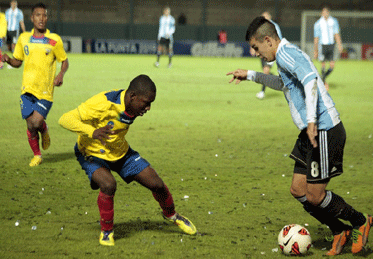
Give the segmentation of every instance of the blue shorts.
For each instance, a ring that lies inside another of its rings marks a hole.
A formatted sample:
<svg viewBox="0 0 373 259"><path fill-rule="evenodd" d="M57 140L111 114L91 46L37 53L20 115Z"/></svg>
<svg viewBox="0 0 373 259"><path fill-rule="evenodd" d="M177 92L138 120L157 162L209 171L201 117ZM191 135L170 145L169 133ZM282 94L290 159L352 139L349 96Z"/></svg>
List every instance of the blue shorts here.
<svg viewBox="0 0 373 259"><path fill-rule="evenodd" d="M49 101L42 99L40 100L33 95L29 93L26 93L20 96L20 104L22 117L23 119L27 119L34 111L36 111L40 114L46 119L47 116L51 108L53 103Z"/></svg>
<svg viewBox="0 0 373 259"><path fill-rule="evenodd" d="M86 173L89 179L91 184L91 188L95 190L100 188L96 183L92 181L92 176L95 171L100 168L103 167L113 171L117 172L123 180L127 183L132 182L134 177L151 164L141 157L139 153L130 148L129 149L124 157L116 161L109 161L99 158L93 156L89 156L85 157L79 150L77 144L76 144L74 148L76 157L82 168Z"/></svg>

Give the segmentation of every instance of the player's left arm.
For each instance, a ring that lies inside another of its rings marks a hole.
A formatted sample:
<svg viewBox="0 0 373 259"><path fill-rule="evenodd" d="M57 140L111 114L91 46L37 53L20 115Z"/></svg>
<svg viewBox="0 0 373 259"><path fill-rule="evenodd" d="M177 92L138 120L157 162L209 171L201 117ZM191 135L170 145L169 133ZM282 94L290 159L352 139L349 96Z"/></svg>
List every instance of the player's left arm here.
<svg viewBox="0 0 373 259"><path fill-rule="evenodd" d="M333 27L334 31L334 37L337 43L338 47L339 54L340 53L344 52L343 51L343 47L341 38L340 33L340 29L339 24L337 19L335 19L334 28Z"/></svg>
<svg viewBox="0 0 373 259"><path fill-rule="evenodd" d="M269 75L251 70L237 69L237 70L230 72L229 72L225 75L233 75L232 79L228 82L231 83L235 80L236 80L235 84L239 84L241 81L246 80L255 82L261 84L263 84L275 90L282 90L284 86L284 85L280 77L275 75Z"/></svg>
<svg viewBox="0 0 373 259"><path fill-rule="evenodd" d="M61 86L63 83L63 79L66 72L68 70L69 64L66 53L63 47L63 43L61 38L58 36L54 52L57 60L58 62L62 62L61 67L61 69L57 76L55 77L54 81L54 85L57 86Z"/></svg>
<svg viewBox="0 0 373 259"><path fill-rule="evenodd" d="M65 59L63 62L62 60L61 69L59 73L54 80L54 85L57 86L61 86L63 83L63 78L65 74L68 69L69 65L68 59Z"/></svg>
<svg viewBox="0 0 373 259"><path fill-rule="evenodd" d="M307 134L311 143L315 149L317 147L317 143L316 139L315 139L318 134L317 129L317 117L316 113L317 105L318 94L317 79L315 78L311 80L304 86L305 92L305 98L307 117L307 121L308 125L307 130Z"/></svg>
<svg viewBox="0 0 373 259"><path fill-rule="evenodd" d="M339 53L342 53L343 51L343 47L341 37L339 33L338 33L334 35L335 37L336 43L337 41L338 49Z"/></svg>

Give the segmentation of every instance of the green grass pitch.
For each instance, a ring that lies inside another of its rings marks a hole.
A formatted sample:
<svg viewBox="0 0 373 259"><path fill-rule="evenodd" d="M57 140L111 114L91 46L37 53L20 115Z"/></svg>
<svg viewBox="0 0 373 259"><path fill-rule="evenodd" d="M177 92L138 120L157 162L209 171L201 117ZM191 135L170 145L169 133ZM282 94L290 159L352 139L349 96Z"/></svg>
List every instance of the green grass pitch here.
<svg viewBox="0 0 373 259"><path fill-rule="evenodd" d="M283 226L290 223L306 224L314 243L307 258L320 258L331 245L324 239L330 235L328 229L309 216L289 193L292 174L293 162L288 156L299 132L293 123L283 93L268 89L264 101L255 97L261 86L251 82L243 82L238 85L230 84L226 73L238 68L261 70L259 59L248 58L215 58L174 56L172 69L167 68L167 57L162 56L159 69L154 67L155 56L131 55L69 54L70 67L65 77L63 86L55 89L55 101L47 120L53 145L43 153L44 162L37 168L28 167L32 154L27 141L25 121L21 120L19 100L23 69L0 69L1 146L0 181L1 204L0 209L0 258L238 258L286 258L278 251L277 236ZM127 88L129 81L139 74L148 74L157 85L157 96L150 111L132 125L127 136L130 145L151 163L170 189L178 211L193 221L200 234L195 236L184 235L177 227L164 222L160 214L161 210L149 191L136 183L126 184L116 175L118 186L115 198L115 230L116 244L113 248L100 246L98 240L100 231L98 210L96 201L98 192L91 190L86 176L74 158L73 149L77 135L60 127L57 122L60 116L95 94L105 90ZM340 60L329 78L330 90L347 132L347 142L345 150L344 174L332 180L328 188L341 195L359 211L373 213L372 199L373 171L373 86L372 81L373 62ZM350 243L345 249L344 258L353 258ZM363 256L373 256L369 247Z"/></svg>

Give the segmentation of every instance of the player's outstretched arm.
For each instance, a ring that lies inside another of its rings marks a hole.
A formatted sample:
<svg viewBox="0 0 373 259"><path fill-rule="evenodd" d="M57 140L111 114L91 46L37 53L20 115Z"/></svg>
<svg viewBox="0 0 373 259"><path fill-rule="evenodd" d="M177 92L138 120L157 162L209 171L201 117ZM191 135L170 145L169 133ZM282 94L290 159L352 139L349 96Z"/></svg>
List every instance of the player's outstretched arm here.
<svg viewBox="0 0 373 259"><path fill-rule="evenodd" d="M13 67L18 68L22 65L23 62L20 60L18 60L14 58L12 58L14 59L10 58L6 53L1 56L1 60L2 62L6 62L7 63Z"/></svg>
<svg viewBox="0 0 373 259"><path fill-rule="evenodd" d="M229 72L225 75L233 75L232 79L228 82L231 83L236 80L235 84L239 84L241 81L246 80L251 80L248 77L248 70L241 69L237 69L237 70L230 72ZM252 71L252 72L256 73L253 71Z"/></svg>

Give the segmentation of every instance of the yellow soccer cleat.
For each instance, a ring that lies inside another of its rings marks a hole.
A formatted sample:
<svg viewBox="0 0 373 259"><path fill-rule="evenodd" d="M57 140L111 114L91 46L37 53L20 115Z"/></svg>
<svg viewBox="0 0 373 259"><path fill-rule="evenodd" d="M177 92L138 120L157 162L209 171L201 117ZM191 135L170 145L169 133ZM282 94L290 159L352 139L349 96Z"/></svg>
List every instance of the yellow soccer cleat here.
<svg viewBox="0 0 373 259"><path fill-rule="evenodd" d="M176 225L187 234L192 235L196 234L197 231L196 228L192 222L187 218L177 213L175 213L175 215L169 218L167 217L162 213L162 215L164 218L170 222L174 223Z"/></svg>
<svg viewBox="0 0 373 259"><path fill-rule="evenodd" d="M114 238L114 231L112 230L110 231L101 231L99 242L102 245L109 246L113 246L115 245Z"/></svg>
<svg viewBox="0 0 373 259"><path fill-rule="evenodd" d="M38 155L35 155L32 159L29 165L30 166L32 167L40 165L42 162L42 156Z"/></svg>
<svg viewBox="0 0 373 259"><path fill-rule="evenodd" d="M47 127L47 130L45 132L41 134L42 142L42 146L43 150L47 150L50 146L51 142L49 132Z"/></svg>
<svg viewBox="0 0 373 259"><path fill-rule="evenodd" d="M353 239L352 248L352 253L354 254L358 253L363 250L368 241L369 232L371 227L373 224L373 220L372 216L365 214L364 215L366 218L366 223L358 228L354 228L352 232L352 241Z"/></svg>

